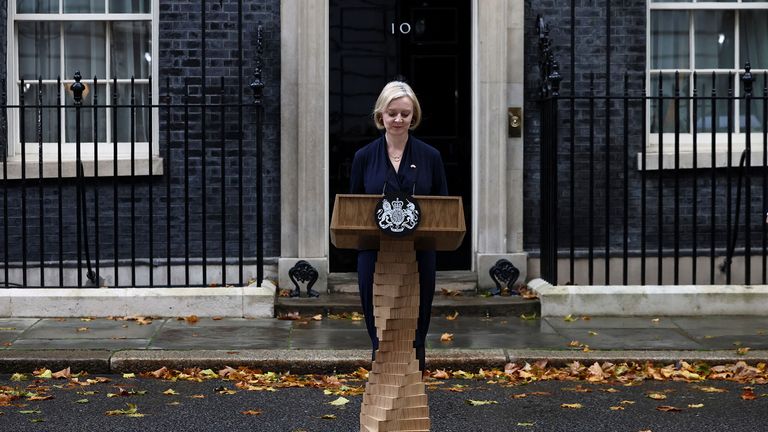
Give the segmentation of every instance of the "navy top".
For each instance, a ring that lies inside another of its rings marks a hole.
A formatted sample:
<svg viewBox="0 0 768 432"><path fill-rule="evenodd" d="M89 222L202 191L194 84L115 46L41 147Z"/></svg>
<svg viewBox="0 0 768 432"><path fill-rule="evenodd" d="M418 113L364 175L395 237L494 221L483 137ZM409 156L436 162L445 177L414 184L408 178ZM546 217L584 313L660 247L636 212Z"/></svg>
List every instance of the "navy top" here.
<svg viewBox="0 0 768 432"><path fill-rule="evenodd" d="M357 194L381 194L387 191L398 191L418 195L448 195L445 173L440 153L434 148L420 140L409 135L397 173L391 163L388 156L385 137L382 135L356 152L353 161L351 170L350 193Z"/></svg>

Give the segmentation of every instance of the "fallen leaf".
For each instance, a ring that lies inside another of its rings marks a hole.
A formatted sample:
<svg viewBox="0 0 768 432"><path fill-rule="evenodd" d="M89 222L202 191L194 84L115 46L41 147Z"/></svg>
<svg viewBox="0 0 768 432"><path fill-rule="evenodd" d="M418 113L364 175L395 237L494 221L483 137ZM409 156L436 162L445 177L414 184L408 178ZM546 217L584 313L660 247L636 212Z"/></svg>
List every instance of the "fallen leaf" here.
<svg viewBox="0 0 768 432"><path fill-rule="evenodd" d="M746 355L750 350L750 348L748 347L741 347L737 349L737 354L740 355Z"/></svg>
<svg viewBox="0 0 768 432"><path fill-rule="evenodd" d="M431 374L431 377L437 379L448 379L449 377L448 373L444 370L442 370L438 369Z"/></svg>
<svg viewBox="0 0 768 432"><path fill-rule="evenodd" d="M660 318L656 318L654 319L650 320L654 323L660 323Z"/></svg>
<svg viewBox="0 0 768 432"><path fill-rule="evenodd" d="M621 403L619 404L624 405L629 405L636 404L634 403L636 402L627 400L623 400L619 402Z"/></svg>
<svg viewBox="0 0 768 432"><path fill-rule="evenodd" d="M703 406L705 405L701 403L699 404L688 404L688 408L697 409L705 407Z"/></svg>
<svg viewBox="0 0 768 432"><path fill-rule="evenodd" d="M173 389L168 389L161 393L164 395L177 395L180 394Z"/></svg>
<svg viewBox="0 0 768 432"><path fill-rule="evenodd" d="M121 376L126 379L136 378L136 375L133 373L125 373Z"/></svg>
<svg viewBox="0 0 768 432"><path fill-rule="evenodd" d="M518 421L517 426L524 427L531 427L535 425L534 423L530 422L519 422Z"/></svg>
<svg viewBox="0 0 768 432"><path fill-rule="evenodd" d="M37 377L37 378L46 379L51 379L52 377L52 372L48 369L40 369L33 372L33 375Z"/></svg>
<svg viewBox="0 0 768 432"><path fill-rule="evenodd" d="M295 312L281 313L278 317L279 320L300 320L301 318L300 313L297 311L293 311Z"/></svg>
<svg viewBox="0 0 768 432"><path fill-rule="evenodd" d="M242 411L241 414L255 416L261 415L263 413L259 410L248 410L246 411Z"/></svg>
<svg viewBox="0 0 768 432"><path fill-rule="evenodd" d="M196 324L199 320L199 318L195 315L191 315L187 317L185 317L185 322L186 320L187 324Z"/></svg>
<svg viewBox="0 0 768 432"><path fill-rule="evenodd" d="M701 391L708 393L723 393L728 391L728 390L720 388L718 388L710 386L704 387L697 386L693 388L695 388Z"/></svg>
<svg viewBox="0 0 768 432"><path fill-rule="evenodd" d="M108 416L117 416L138 417L144 417L144 414L138 413L137 406L134 404L127 403L128 408L120 410L111 410L104 413Z"/></svg>
<svg viewBox="0 0 768 432"><path fill-rule="evenodd" d="M200 394L197 394L190 396L190 398L199 399L204 399L205 397L204 395Z"/></svg>
<svg viewBox="0 0 768 432"><path fill-rule="evenodd" d="M76 329L76 332L86 332L90 330L86 327L81 327Z"/></svg>
<svg viewBox="0 0 768 432"><path fill-rule="evenodd" d="M454 338L454 334L450 333L443 333L441 336L440 341L442 342L446 342L453 341Z"/></svg>
<svg viewBox="0 0 768 432"><path fill-rule="evenodd" d="M337 418L335 414L325 414L321 416L321 419L331 420L335 420Z"/></svg>
<svg viewBox="0 0 768 432"><path fill-rule="evenodd" d="M570 314L564 317L564 319L565 322L573 322L578 320L579 319L572 316L574 315Z"/></svg>
<svg viewBox="0 0 768 432"><path fill-rule="evenodd" d="M47 395L33 395L28 398L27 401L41 401L53 399L53 396Z"/></svg>
<svg viewBox="0 0 768 432"><path fill-rule="evenodd" d="M520 318L523 320L529 321L532 320L536 320L537 318L537 314L534 312L529 315L523 314L521 314Z"/></svg>
<svg viewBox="0 0 768 432"><path fill-rule="evenodd" d="M498 404L498 402L494 400L475 400L470 399L466 400L466 403L472 406L480 406L494 404Z"/></svg>
<svg viewBox="0 0 768 432"><path fill-rule="evenodd" d="M341 406L345 405L350 402L349 400L343 397L340 397L335 400L328 403L331 405L336 406Z"/></svg>
<svg viewBox="0 0 768 432"><path fill-rule="evenodd" d="M679 412L683 411L682 409L672 406L662 405L664 406L657 406L656 410L664 412Z"/></svg>
<svg viewBox="0 0 768 432"><path fill-rule="evenodd" d="M69 379L71 376L71 372L69 367L59 371L52 374L52 378L61 379Z"/></svg>
<svg viewBox="0 0 768 432"><path fill-rule="evenodd" d="M43 419L31 419L29 420L33 423L39 423L44 422L47 420Z"/></svg>
<svg viewBox="0 0 768 432"><path fill-rule="evenodd" d="M31 414L39 414L43 412L39 410L20 410L19 413L20 414L28 415Z"/></svg>
<svg viewBox="0 0 768 432"><path fill-rule="evenodd" d="M621 410L625 410L625 407L623 406L613 406L609 407L609 409L614 411Z"/></svg>
<svg viewBox="0 0 768 432"><path fill-rule="evenodd" d="M655 400L663 400L667 399L667 396L663 394L659 393L649 393L648 392L647 397Z"/></svg>
<svg viewBox="0 0 768 432"><path fill-rule="evenodd" d="M89 403L89 400L87 399L78 399L80 400L76 400L75 403L81 404L85 404Z"/></svg>
<svg viewBox="0 0 768 432"><path fill-rule="evenodd" d="M583 405L579 403L564 403L560 405L562 408L573 409L579 409L583 408Z"/></svg>
<svg viewBox="0 0 768 432"><path fill-rule="evenodd" d="M454 312L454 313L445 317L447 320L452 321L457 319L459 315L459 313L456 309Z"/></svg>
<svg viewBox="0 0 768 432"><path fill-rule="evenodd" d="M596 336L600 333L594 331L590 331L588 332L589 336Z"/></svg>
<svg viewBox="0 0 768 432"><path fill-rule="evenodd" d="M24 381L28 379L26 375L24 374L18 373L14 373L9 380L18 382L19 381Z"/></svg>
<svg viewBox="0 0 768 432"><path fill-rule="evenodd" d="M312 317L312 320L319 321L321 321L323 319L323 315L321 314L317 314Z"/></svg>
<svg viewBox="0 0 768 432"><path fill-rule="evenodd" d="M754 394L754 392L753 388L749 387L744 387L741 396L740 396L742 400L754 400L758 397Z"/></svg>

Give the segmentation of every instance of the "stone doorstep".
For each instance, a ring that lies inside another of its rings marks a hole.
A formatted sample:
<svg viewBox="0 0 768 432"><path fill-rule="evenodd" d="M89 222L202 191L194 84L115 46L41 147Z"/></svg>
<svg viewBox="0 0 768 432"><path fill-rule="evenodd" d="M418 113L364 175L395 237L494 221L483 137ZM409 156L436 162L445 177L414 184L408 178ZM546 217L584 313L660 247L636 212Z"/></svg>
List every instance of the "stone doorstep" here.
<svg viewBox="0 0 768 432"><path fill-rule="evenodd" d="M606 286L554 286L542 279L534 279L528 283L529 288L538 293L541 304L541 313L543 317L575 315L606 316L697 316L720 315L764 315L768 307L768 285L688 285Z"/></svg>
<svg viewBox="0 0 768 432"><path fill-rule="evenodd" d="M474 292L464 293L460 296L445 296L438 292L435 295L432 308L432 316L450 315L456 312L461 316L489 316L487 317L529 315L533 314L540 315L540 306L538 300L527 300L517 296L482 297L474 294ZM350 313L355 312L362 313L359 295L355 293L324 293L318 298L299 297L301 298L277 297L275 304L275 311L276 315L298 312L300 316L306 316Z"/></svg>
<svg viewBox="0 0 768 432"><path fill-rule="evenodd" d="M203 317L210 316L235 317L272 317L274 313L275 286L270 282L265 280L261 286L218 288L140 288L38 289L10 289L0 290L0 317L72 317L91 316L96 317L119 316L148 316L181 317L195 315Z"/></svg>
<svg viewBox="0 0 768 432"><path fill-rule="evenodd" d="M478 284L477 273L470 271L438 271L436 279L436 290L439 291L445 289L453 291L472 292L476 292ZM330 273L328 276L328 293L358 293L357 277L357 273L351 273Z"/></svg>

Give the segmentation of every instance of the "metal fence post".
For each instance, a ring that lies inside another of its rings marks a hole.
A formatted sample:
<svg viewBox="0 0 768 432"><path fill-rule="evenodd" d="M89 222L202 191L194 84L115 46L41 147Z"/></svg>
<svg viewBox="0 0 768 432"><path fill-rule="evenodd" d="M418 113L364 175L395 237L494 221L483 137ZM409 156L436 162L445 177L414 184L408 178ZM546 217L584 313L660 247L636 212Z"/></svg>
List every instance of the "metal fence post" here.
<svg viewBox="0 0 768 432"><path fill-rule="evenodd" d="M256 187L257 195L256 199L257 211L256 239L257 255L257 274L256 283L261 286L263 279L263 226L264 222L263 207L263 148L263 100L264 82L262 81L263 51L263 28L260 24L257 29L256 52L256 64L254 72L254 80L250 83L250 87L253 92L253 103L255 112L256 128Z"/></svg>

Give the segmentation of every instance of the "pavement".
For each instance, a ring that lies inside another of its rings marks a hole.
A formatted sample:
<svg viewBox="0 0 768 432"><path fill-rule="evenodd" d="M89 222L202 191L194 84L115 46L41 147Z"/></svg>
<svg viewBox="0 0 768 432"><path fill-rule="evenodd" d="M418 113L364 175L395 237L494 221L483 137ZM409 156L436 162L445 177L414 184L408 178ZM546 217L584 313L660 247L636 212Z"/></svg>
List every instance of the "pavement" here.
<svg viewBox="0 0 768 432"><path fill-rule="evenodd" d="M22 372L45 366L53 370L69 367L74 371L85 370L92 373L117 373L153 370L165 366L169 368L243 366L297 373L328 373L370 366L371 353L364 322L343 317L323 316L293 320L270 318L153 318L149 319L67 318L0 318L0 372ZM508 362L520 362L547 359L556 364L578 361L583 363L632 361L668 363L679 361L706 361L712 364L731 363L743 360L751 363L768 361L768 317L763 316L551 317L530 319L514 316L499 317L434 315L427 342L427 369L446 368L472 370L504 366ZM440 340L446 332L453 337L448 341Z"/></svg>

